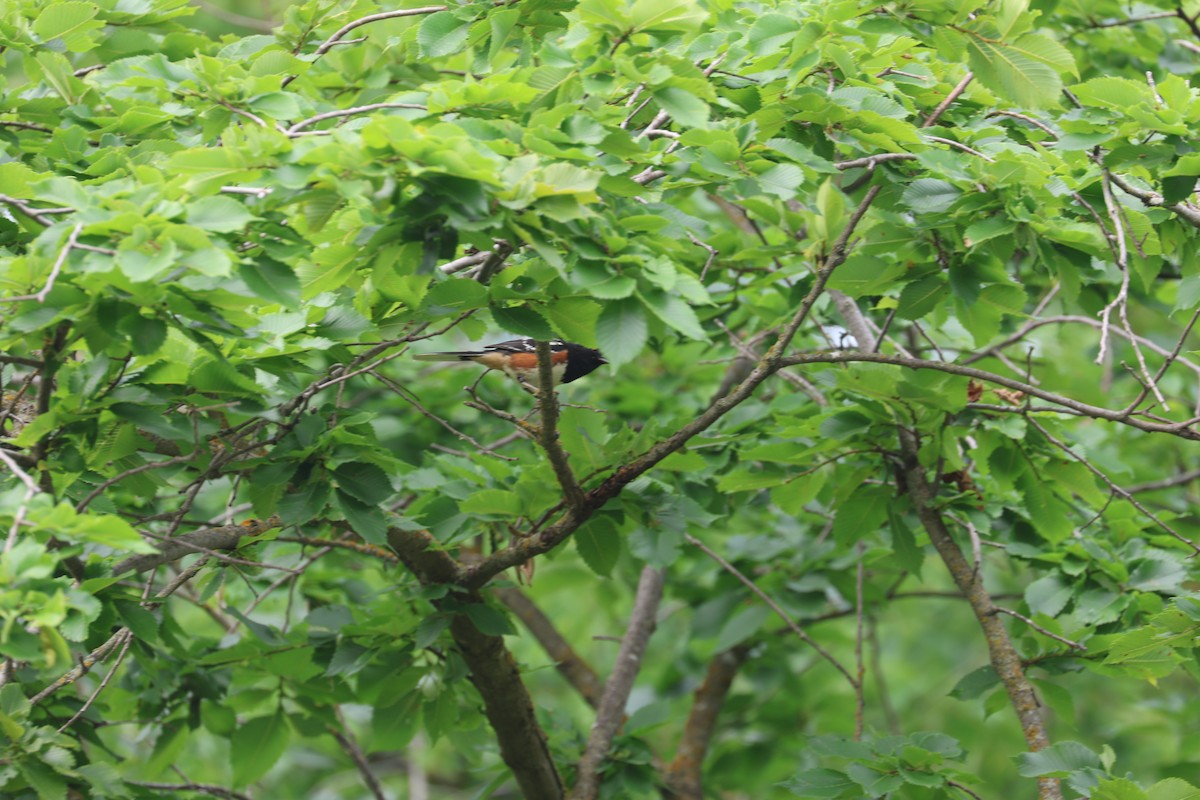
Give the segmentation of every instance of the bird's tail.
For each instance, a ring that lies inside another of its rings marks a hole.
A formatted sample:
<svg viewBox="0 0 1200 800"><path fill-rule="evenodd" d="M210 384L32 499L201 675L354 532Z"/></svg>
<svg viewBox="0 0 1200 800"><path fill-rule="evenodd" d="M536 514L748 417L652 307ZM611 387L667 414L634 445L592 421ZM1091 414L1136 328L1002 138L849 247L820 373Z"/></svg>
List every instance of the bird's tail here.
<svg viewBox="0 0 1200 800"><path fill-rule="evenodd" d="M414 360L429 361L449 362L462 361L469 361L484 355L483 351L452 351L448 352L436 352L413 355Z"/></svg>

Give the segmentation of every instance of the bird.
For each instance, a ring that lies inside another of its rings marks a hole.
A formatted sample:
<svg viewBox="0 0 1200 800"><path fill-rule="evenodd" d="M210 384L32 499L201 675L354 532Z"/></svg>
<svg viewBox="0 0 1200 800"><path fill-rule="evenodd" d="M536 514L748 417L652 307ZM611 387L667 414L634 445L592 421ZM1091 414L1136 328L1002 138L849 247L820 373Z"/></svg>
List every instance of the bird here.
<svg viewBox="0 0 1200 800"><path fill-rule="evenodd" d="M492 370L501 370L521 383L540 388L536 339L522 338L487 345L477 350L434 352L415 355L415 360L449 362L474 362ZM599 350L556 339L548 341L551 353L552 373L555 384L567 384L585 376L608 362Z"/></svg>

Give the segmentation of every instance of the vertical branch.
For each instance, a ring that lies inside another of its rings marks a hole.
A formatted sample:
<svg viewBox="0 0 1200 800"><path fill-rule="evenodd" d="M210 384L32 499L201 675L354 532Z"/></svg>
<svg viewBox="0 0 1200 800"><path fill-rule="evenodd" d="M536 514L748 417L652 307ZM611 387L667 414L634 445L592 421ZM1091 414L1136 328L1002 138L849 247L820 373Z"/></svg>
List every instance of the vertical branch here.
<svg viewBox="0 0 1200 800"><path fill-rule="evenodd" d="M1003 684L1016 713L1030 751L1040 751L1050 745L1040 702L1024 672L1020 656L1000 618L998 610L982 582L982 576L974 570L951 535L941 514L935 506L935 489L930 484L918 459L919 444L914 434L901 427L899 432L902 467L906 485L917 515L957 586L970 604L985 637L992 665ZM1039 778L1039 800L1062 800L1063 796L1059 780L1055 778Z"/></svg>
<svg viewBox="0 0 1200 800"><path fill-rule="evenodd" d="M520 619L555 663L556 668L593 709L598 707L603 690L603 684L590 665L580 657L537 605L519 589L514 587L494 588L493 593Z"/></svg>
<svg viewBox="0 0 1200 800"><path fill-rule="evenodd" d="M550 345L544 341L538 341L536 345L539 385L538 398L541 420L539 440L546 453L560 485L568 508L575 512L585 504L584 494L570 467L567 455L558 440L557 426L559 417L559 408L554 389L553 370Z"/></svg>
<svg viewBox="0 0 1200 800"><path fill-rule="evenodd" d="M856 633L855 643L856 677L854 684L855 694L855 725L854 740L861 740L864 728L865 706L865 664L863 654L864 628L864 616L865 546L864 542L859 542L856 548L858 557L856 571L856 601L855 605Z"/></svg>
<svg viewBox="0 0 1200 800"><path fill-rule="evenodd" d="M576 783L570 795L571 800L594 800L599 790L599 770L624 717L625 706L640 668L647 643L655 628L655 617L661 600L665 575L664 570L646 566L642 570L628 629L622 641L614 669L605 687L585 751L578 765Z"/></svg>
<svg viewBox="0 0 1200 800"><path fill-rule="evenodd" d="M747 658L751 649L749 645L740 645L716 655L709 664L705 680L697 687L676 755L666 770L664 780L671 794L679 800L703 800L702 767L716 724L717 719L736 674Z"/></svg>

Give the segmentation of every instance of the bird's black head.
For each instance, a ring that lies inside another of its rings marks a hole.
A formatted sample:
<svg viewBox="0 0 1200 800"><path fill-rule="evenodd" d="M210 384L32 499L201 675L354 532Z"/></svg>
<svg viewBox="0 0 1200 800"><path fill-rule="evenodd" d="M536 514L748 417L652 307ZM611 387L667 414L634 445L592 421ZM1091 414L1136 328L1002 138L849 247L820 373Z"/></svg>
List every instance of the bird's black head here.
<svg viewBox="0 0 1200 800"><path fill-rule="evenodd" d="M564 345L568 355L567 366L562 379L562 383L569 383L592 372L601 366L608 363L599 350L590 348L567 341Z"/></svg>

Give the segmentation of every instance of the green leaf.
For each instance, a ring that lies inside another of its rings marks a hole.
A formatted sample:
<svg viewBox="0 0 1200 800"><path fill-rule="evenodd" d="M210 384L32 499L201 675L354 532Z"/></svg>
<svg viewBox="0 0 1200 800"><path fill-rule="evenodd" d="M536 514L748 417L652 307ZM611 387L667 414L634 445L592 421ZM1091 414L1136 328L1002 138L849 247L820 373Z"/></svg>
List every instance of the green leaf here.
<svg viewBox="0 0 1200 800"><path fill-rule="evenodd" d="M793 16L774 12L759 15L746 35L745 46L758 57L777 52L795 37L796 32L800 30L801 22Z"/></svg>
<svg viewBox="0 0 1200 800"><path fill-rule="evenodd" d="M497 326L516 335L524 336L544 341L554 338L554 332L544 317L528 305L512 306L507 307L493 304L490 309L493 318Z"/></svg>
<svg viewBox="0 0 1200 800"><path fill-rule="evenodd" d="M694 0L635 0L630 13L630 21L634 29L641 32L656 31L688 32L697 30L707 17L707 13L701 5Z"/></svg>
<svg viewBox="0 0 1200 800"><path fill-rule="evenodd" d="M951 293L945 280L939 275L932 275L906 285L900 296L896 314L903 319L918 319L933 310L937 304Z"/></svg>
<svg viewBox="0 0 1200 800"><path fill-rule="evenodd" d="M231 739L231 756L234 786L244 786L261 778L279 759L287 748L291 732L285 717L280 711L270 716L253 718L242 723L233 733Z"/></svg>
<svg viewBox="0 0 1200 800"><path fill-rule="evenodd" d="M465 606L464 610L466 615L480 632L486 635L493 636L516 635L517 631L506 614L488 605L479 603L473 603Z"/></svg>
<svg viewBox="0 0 1200 800"><path fill-rule="evenodd" d="M203 197L188 204L186 214L188 224L210 231L222 233L241 231L253 220L258 219L243 204L229 197L221 196Z"/></svg>
<svg viewBox="0 0 1200 800"><path fill-rule="evenodd" d="M1061 741L1039 752L1022 753L1017 756L1019 774L1024 777L1066 777L1074 771L1085 768L1100 768L1100 759L1096 753L1081 743L1070 741Z"/></svg>
<svg viewBox="0 0 1200 800"><path fill-rule="evenodd" d="M434 284L424 297L424 308L432 312L455 313L475 308L482 308L488 304L488 289L472 279L462 278L453 278Z"/></svg>
<svg viewBox="0 0 1200 800"><path fill-rule="evenodd" d="M900 200L917 213L939 213L949 209L962 194L954 185L942 180L931 178L920 178L911 182Z"/></svg>
<svg viewBox="0 0 1200 800"><path fill-rule="evenodd" d="M635 298L625 298L619 300L607 302L604 306L597 321L596 332L598 346L609 362L617 366L629 362L639 354L644 346L648 337L648 327L643 305Z"/></svg>
<svg viewBox="0 0 1200 800"><path fill-rule="evenodd" d="M715 652L724 652L756 635L763 624L771 615L771 609L755 600L752 605L743 608L726 621L719 634L714 648Z"/></svg>
<svg viewBox="0 0 1200 800"><path fill-rule="evenodd" d="M462 21L452 11L440 11L422 18L418 32L417 39L422 58L434 58L449 55L460 50L465 43L469 33L470 23Z"/></svg>
<svg viewBox="0 0 1200 800"><path fill-rule="evenodd" d="M889 505L893 498L894 493L889 487L877 486L858 486L838 508L831 533L839 542L848 543L865 541L872 537L887 518Z"/></svg>
<svg viewBox="0 0 1200 800"><path fill-rule="evenodd" d="M962 701L976 699L999 684L999 677L991 665L987 665L971 672L961 678L948 695Z"/></svg>
<svg viewBox="0 0 1200 800"><path fill-rule="evenodd" d="M363 462L349 462L339 466L332 472L338 488L367 505L377 505L393 495L393 487L386 473L374 464Z"/></svg>
<svg viewBox="0 0 1200 800"><path fill-rule="evenodd" d="M647 308L666 324L688 337L693 339L706 340L707 336L691 306L679 296L661 291L656 290L643 292Z"/></svg>
<svg viewBox="0 0 1200 800"><path fill-rule="evenodd" d="M302 113L301 107L294 94L290 92L270 92L250 98L247 102L251 110L275 120L290 120L300 117Z"/></svg>
<svg viewBox="0 0 1200 800"><path fill-rule="evenodd" d="M60 0L46 5L33 23L33 30L44 42L60 37L69 50L80 52L90 49L93 43L88 35L89 31L104 27L104 23L94 19L99 12L96 4L74 0Z"/></svg>
<svg viewBox="0 0 1200 800"><path fill-rule="evenodd" d="M987 40L978 36L971 36L967 38L968 61L978 80L985 86L1017 104L1035 108L1042 108L1056 105L1063 85L1058 71L1047 63L1047 50L1036 42L1031 45L1022 45L1020 40L1013 46Z"/></svg>
<svg viewBox="0 0 1200 800"><path fill-rule="evenodd" d="M800 773L783 784L797 796L803 798L837 798L845 796L846 792L852 791L857 792L859 787L843 772L827 769L812 769Z"/></svg>
<svg viewBox="0 0 1200 800"><path fill-rule="evenodd" d="M594 517L577 530L573 536L575 547L589 568L596 574L603 577L609 577L619 557L621 550L621 537L615 523L607 517Z"/></svg>
<svg viewBox="0 0 1200 800"><path fill-rule="evenodd" d="M247 285L263 299L277 303L289 309L296 309L300 307L301 293L300 281L295 272L286 264L265 257L256 259L253 263L239 265L238 274Z"/></svg>
<svg viewBox="0 0 1200 800"><path fill-rule="evenodd" d="M685 89L673 87L666 87L655 92L654 97L663 110L667 111L676 122L685 127L702 127L708 122L710 111L708 104Z"/></svg>

